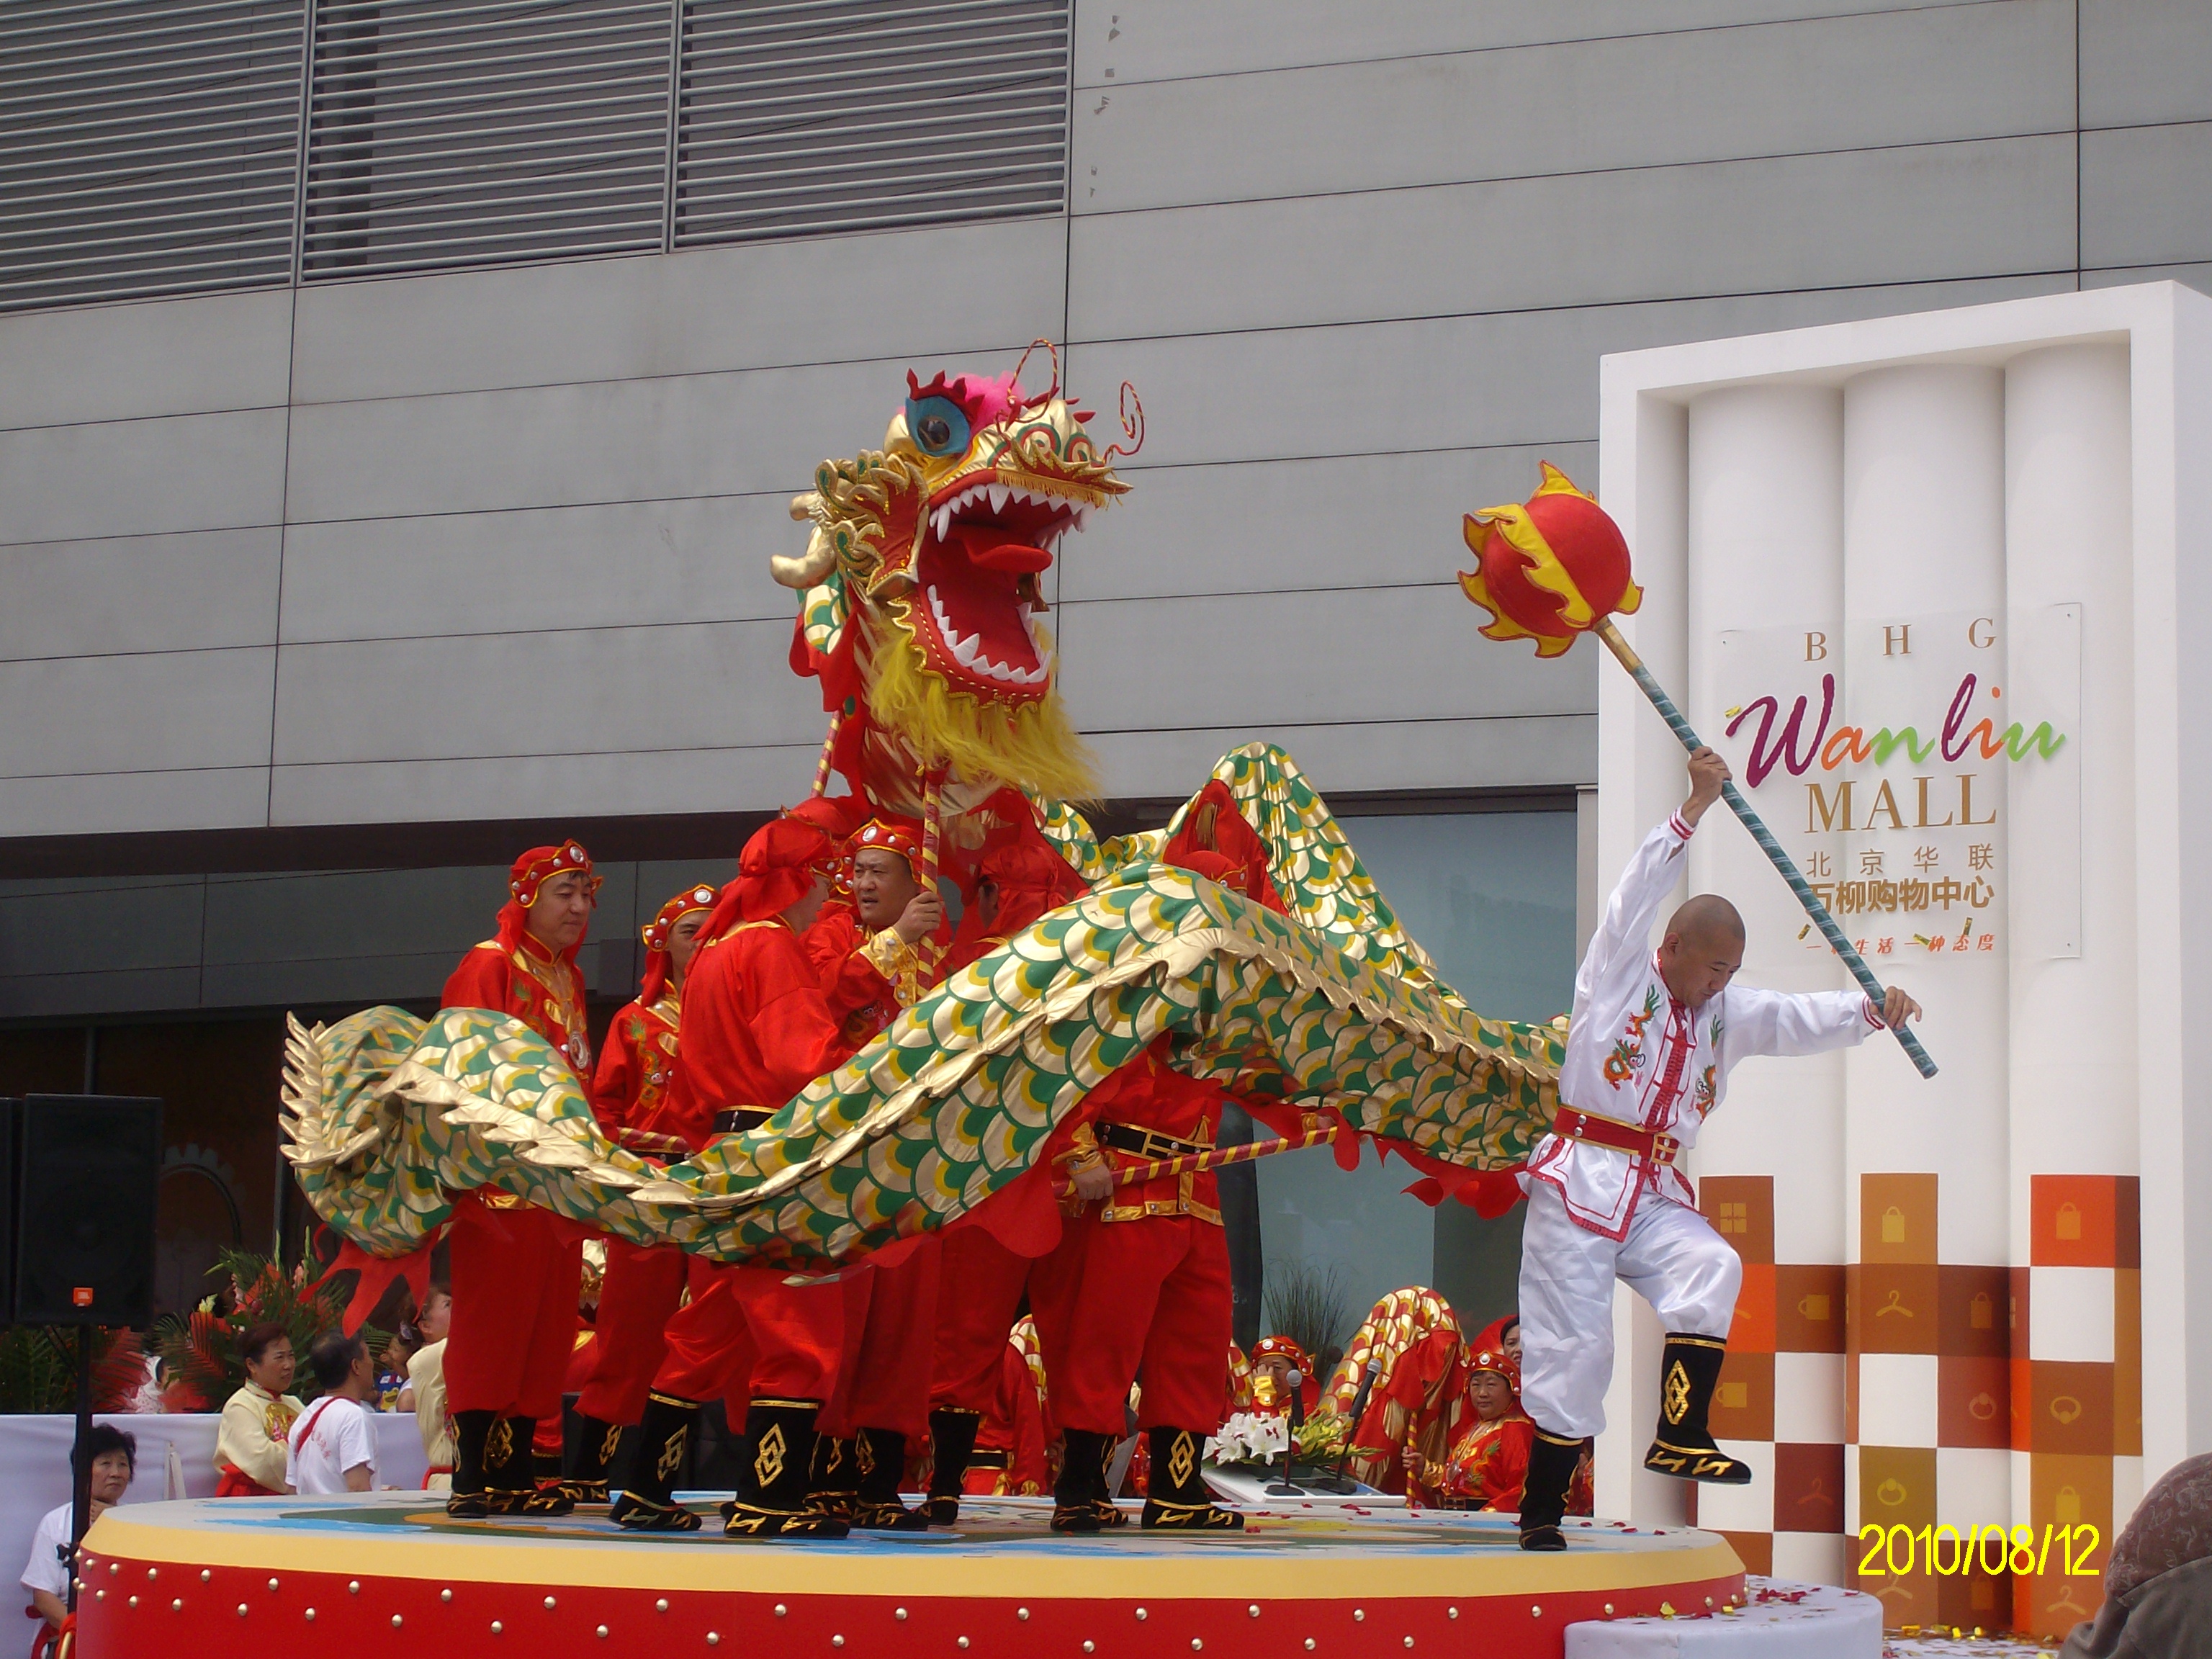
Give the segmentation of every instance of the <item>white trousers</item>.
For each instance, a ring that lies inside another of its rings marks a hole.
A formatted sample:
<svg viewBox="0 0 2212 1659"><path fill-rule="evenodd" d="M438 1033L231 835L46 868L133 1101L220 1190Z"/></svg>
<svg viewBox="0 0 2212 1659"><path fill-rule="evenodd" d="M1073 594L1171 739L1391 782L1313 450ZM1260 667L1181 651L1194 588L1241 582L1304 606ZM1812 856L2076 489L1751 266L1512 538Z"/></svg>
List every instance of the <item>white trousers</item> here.
<svg viewBox="0 0 2212 1659"><path fill-rule="evenodd" d="M1541 1428L1566 1437L1594 1436L1605 1429L1603 1401L1613 1367L1613 1282L1621 1279L1650 1304L1667 1333L1725 1337L1729 1330L1742 1277L1741 1259L1698 1212L1649 1190L1640 1196L1625 1239L1616 1243L1570 1219L1559 1189L1546 1182L1529 1182L1519 1282L1523 1407Z"/></svg>

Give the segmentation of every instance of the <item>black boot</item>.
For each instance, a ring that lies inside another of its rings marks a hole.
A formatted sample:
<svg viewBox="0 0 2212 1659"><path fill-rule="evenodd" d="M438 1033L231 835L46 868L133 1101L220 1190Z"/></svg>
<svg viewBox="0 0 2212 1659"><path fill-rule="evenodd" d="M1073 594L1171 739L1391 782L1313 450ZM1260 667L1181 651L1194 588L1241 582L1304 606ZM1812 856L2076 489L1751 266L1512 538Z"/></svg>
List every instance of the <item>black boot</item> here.
<svg viewBox="0 0 2212 1659"><path fill-rule="evenodd" d="M862 1474L859 1440L817 1433L813 1438L811 1455L807 1461L807 1486L805 1508L811 1514L849 1525L855 1516Z"/></svg>
<svg viewBox="0 0 2212 1659"><path fill-rule="evenodd" d="M484 1518L490 1513L486 1486L485 1457L487 1441L499 1414L489 1411L466 1411L454 1413L456 1462L446 1510L449 1516L459 1518Z"/></svg>
<svg viewBox="0 0 2212 1659"><path fill-rule="evenodd" d="M696 1531L702 1524L698 1516L674 1501L672 1485L683 1467L701 1408L698 1403L655 1393L648 1395L623 1488L614 1498L610 1517L627 1529L643 1531Z"/></svg>
<svg viewBox="0 0 2212 1659"><path fill-rule="evenodd" d="M1663 1355L1661 1412L1656 1437L1643 1463L1650 1471L1698 1481L1729 1485L1747 1485L1753 1479L1749 1466L1723 1453L1712 1438L1708 1427L1708 1413L1726 1352L1725 1339L1672 1333L1667 1336Z"/></svg>
<svg viewBox="0 0 2212 1659"><path fill-rule="evenodd" d="M926 1507L930 1525L950 1526L957 1523L965 1474L981 1424L980 1413L942 1407L931 1412L929 1419L933 1443L933 1470Z"/></svg>
<svg viewBox="0 0 2212 1659"><path fill-rule="evenodd" d="M512 1448L502 1478L494 1475L488 1463L487 1480L495 1494L503 1490L510 1493L507 1513L536 1517L566 1516L574 1510L574 1504L561 1489L558 1457L540 1457L534 1446L538 1421L526 1417L511 1416L501 1419Z"/></svg>
<svg viewBox="0 0 2212 1659"><path fill-rule="evenodd" d="M577 1414L575 1436L565 1450L568 1455L561 1483L562 1492L576 1504L599 1504L609 1502L611 1475L623 1435L623 1427L580 1413Z"/></svg>
<svg viewBox="0 0 2212 1659"><path fill-rule="evenodd" d="M1520 1548L1530 1551L1559 1551L1565 1547L1560 1528L1572 1480L1580 1461L1583 1443L1581 1439L1556 1436L1539 1426L1535 1431L1525 1475L1518 1522Z"/></svg>
<svg viewBox="0 0 2212 1659"><path fill-rule="evenodd" d="M860 1476L851 1524L869 1530L923 1531L930 1525L927 1510L907 1507L899 1493L905 1461L905 1437L902 1432L876 1428L862 1428L856 1441Z"/></svg>
<svg viewBox="0 0 2212 1659"><path fill-rule="evenodd" d="M1150 1468L1147 1498L1140 1524L1148 1529L1240 1530L1245 1526L1243 1515L1215 1505L1202 1476L1201 1458L1206 1435L1203 1431L1157 1426L1150 1429Z"/></svg>
<svg viewBox="0 0 2212 1659"><path fill-rule="evenodd" d="M1112 1436L1069 1428L1064 1434L1063 1462L1054 1487L1055 1505L1049 1526L1055 1534L1092 1534L1103 1529L1099 1509L1106 1500L1103 1468L1115 1443Z"/></svg>
<svg viewBox="0 0 2212 1659"><path fill-rule="evenodd" d="M810 1507L810 1470L818 1460L817 1448L822 1443L814 1428L819 1401L756 1399L749 1407L739 1456L739 1480L733 1504L728 1506L725 1530L730 1537L824 1539L844 1538L848 1529L847 1521ZM840 1469L828 1472L834 1479L842 1479L842 1466L851 1463L849 1454L840 1454Z"/></svg>

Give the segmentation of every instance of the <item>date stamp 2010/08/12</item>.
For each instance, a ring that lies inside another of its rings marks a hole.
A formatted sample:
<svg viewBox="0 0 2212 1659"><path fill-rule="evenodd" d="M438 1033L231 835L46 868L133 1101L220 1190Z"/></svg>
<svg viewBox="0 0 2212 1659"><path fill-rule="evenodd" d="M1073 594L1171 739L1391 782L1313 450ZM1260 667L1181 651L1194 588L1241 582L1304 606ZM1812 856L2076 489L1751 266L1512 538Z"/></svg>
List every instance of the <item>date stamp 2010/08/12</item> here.
<svg viewBox="0 0 2212 1659"><path fill-rule="evenodd" d="M1964 1534L1949 1523L1914 1528L1903 1524L1869 1523L1858 1530L1857 1538L1865 1547L1856 1571L1862 1577L1902 1577L1924 1571L1937 1577L1969 1574L1978 1569L1989 1576L2038 1577L2048 1570L2055 1551L2064 1576L2099 1577L2102 1569L2088 1564L2102 1545L2101 1534L2093 1523L2045 1524L2039 1534L2031 1526L1977 1525Z"/></svg>

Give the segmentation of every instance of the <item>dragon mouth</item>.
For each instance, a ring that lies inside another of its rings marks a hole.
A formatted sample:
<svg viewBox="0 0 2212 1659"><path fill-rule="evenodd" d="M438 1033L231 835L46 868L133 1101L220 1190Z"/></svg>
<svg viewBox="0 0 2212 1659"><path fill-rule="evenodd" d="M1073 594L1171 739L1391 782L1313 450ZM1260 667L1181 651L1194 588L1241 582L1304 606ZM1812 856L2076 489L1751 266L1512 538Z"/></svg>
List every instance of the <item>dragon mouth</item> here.
<svg viewBox="0 0 2212 1659"><path fill-rule="evenodd" d="M936 493L926 514L915 564L919 603L908 606L913 628L931 667L964 690L1000 700L1042 698L1050 688L1054 660L1049 635L1036 618L1048 608L1036 591L1036 577L1053 564L1056 545L1065 533L1083 529L1089 511L1103 499L1032 473L1009 477L995 471L952 481Z"/></svg>

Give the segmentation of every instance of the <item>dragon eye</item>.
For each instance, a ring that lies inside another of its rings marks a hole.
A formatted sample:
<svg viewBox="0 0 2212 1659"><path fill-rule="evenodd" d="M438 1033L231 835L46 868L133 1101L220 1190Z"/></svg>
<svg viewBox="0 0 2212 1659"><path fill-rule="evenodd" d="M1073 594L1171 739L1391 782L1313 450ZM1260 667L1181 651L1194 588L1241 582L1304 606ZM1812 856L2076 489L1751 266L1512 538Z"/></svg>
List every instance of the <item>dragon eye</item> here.
<svg viewBox="0 0 2212 1659"><path fill-rule="evenodd" d="M908 431L926 455L942 457L963 453L970 441L971 429L968 416L953 399L935 395L909 399L907 412Z"/></svg>

